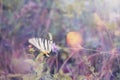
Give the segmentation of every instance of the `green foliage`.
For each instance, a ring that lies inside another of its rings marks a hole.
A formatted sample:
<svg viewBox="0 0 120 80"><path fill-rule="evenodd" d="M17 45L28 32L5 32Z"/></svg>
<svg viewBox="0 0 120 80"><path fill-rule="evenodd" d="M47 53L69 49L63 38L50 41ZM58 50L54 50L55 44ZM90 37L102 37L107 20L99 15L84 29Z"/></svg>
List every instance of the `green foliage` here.
<svg viewBox="0 0 120 80"><path fill-rule="evenodd" d="M64 73L61 71L60 72L55 74L54 76L55 80L72 80L70 76L69 75Z"/></svg>

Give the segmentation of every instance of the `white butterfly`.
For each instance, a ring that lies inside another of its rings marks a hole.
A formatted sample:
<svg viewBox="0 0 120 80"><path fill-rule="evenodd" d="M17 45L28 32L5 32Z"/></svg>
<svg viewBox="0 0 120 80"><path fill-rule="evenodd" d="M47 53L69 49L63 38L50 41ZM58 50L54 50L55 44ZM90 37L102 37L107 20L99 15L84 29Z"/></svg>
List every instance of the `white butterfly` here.
<svg viewBox="0 0 120 80"><path fill-rule="evenodd" d="M47 56L49 56L50 51L51 53L53 41L52 38L52 37L49 33L49 37L52 39L49 40L41 38L31 38L27 41L30 43L40 50L41 52Z"/></svg>

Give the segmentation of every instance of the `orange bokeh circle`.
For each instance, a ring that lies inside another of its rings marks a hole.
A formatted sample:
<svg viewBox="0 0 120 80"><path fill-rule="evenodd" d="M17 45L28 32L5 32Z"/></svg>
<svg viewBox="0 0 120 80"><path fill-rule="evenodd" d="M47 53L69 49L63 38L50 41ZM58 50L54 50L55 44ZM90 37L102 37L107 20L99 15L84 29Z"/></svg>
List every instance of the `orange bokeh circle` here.
<svg viewBox="0 0 120 80"><path fill-rule="evenodd" d="M69 32L67 35L66 40L68 45L72 47L79 46L77 45L82 45L83 39L82 40L82 35L78 32L76 32L72 31L74 32Z"/></svg>

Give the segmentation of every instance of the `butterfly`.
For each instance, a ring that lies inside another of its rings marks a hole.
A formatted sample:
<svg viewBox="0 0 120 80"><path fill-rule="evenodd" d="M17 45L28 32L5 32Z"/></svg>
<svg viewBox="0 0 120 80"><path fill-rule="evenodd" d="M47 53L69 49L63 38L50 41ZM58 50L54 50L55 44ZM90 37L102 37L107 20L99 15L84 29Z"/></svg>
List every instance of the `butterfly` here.
<svg viewBox="0 0 120 80"><path fill-rule="evenodd" d="M36 47L36 48L42 52L42 54L47 56L48 58L49 56L49 55L52 50L53 41L52 38L51 34L49 34L50 40L41 38L30 38L28 41L29 43Z"/></svg>

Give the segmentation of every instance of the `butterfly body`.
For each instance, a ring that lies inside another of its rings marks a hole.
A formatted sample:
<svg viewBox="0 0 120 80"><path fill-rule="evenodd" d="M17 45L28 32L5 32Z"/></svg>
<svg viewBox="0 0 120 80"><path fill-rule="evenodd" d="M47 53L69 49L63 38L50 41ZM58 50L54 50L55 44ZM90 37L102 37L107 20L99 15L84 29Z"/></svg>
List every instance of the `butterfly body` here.
<svg viewBox="0 0 120 80"><path fill-rule="evenodd" d="M48 58L50 53L51 52L45 51L41 53L43 53L44 56L45 54Z"/></svg>

